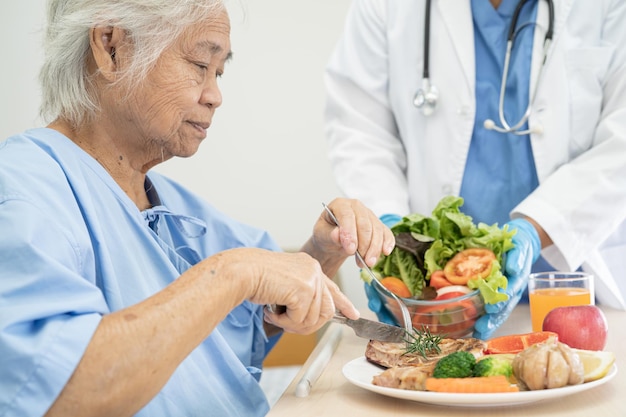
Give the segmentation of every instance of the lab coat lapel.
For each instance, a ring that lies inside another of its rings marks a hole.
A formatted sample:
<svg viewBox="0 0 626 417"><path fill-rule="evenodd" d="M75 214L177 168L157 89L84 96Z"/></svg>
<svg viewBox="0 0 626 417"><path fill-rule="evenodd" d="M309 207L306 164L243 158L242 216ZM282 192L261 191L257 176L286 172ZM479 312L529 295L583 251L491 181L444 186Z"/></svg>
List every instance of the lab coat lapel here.
<svg viewBox="0 0 626 417"><path fill-rule="evenodd" d="M539 1L537 15L537 24L535 27L531 68L531 83L529 93L530 95L534 91L539 75L542 63L544 37L548 28L549 20L549 10L547 1ZM554 0L555 16L553 39L552 42L557 42L563 31L563 27L572 7L574 0ZM549 51L546 63L550 63L551 55Z"/></svg>
<svg viewBox="0 0 626 417"><path fill-rule="evenodd" d="M475 80L474 37L467 34L473 34L473 25L470 2L469 1L447 0L433 1L433 6L435 6L439 16L448 32L454 44L455 50L462 67L466 78L467 85L474 86ZM434 23L436 19L434 15L432 20ZM432 23L431 30L434 30Z"/></svg>

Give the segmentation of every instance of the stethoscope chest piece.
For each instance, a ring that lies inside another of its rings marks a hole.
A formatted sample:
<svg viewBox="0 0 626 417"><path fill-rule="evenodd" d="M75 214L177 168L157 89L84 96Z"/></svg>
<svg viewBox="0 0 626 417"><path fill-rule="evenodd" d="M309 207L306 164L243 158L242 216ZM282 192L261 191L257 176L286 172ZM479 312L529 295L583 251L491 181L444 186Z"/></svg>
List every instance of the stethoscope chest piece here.
<svg viewBox="0 0 626 417"><path fill-rule="evenodd" d="M431 84L429 78L423 78L422 88L418 89L415 94L413 100L413 104L418 108L422 110L423 114L427 116L433 114L437 106L439 95L439 91L435 86Z"/></svg>
<svg viewBox="0 0 626 417"><path fill-rule="evenodd" d="M421 88L416 91L413 101L414 106L418 108L422 108L424 106L425 100L425 94L424 92Z"/></svg>

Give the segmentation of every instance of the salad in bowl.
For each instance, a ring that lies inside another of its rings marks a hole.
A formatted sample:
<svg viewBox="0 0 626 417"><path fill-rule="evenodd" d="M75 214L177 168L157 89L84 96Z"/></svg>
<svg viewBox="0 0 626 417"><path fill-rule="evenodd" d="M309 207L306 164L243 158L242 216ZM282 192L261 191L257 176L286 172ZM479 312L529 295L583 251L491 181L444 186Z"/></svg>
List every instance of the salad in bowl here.
<svg viewBox="0 0 626 417"><path fill-rule="evenodd" d="M396 246L390 254L382 257L372 269L383 286L401 298L408 307L412 317L413 325L416 329L428 328L431 333L454 337L463 337L471 333L475 322L484 312L484 304L491 304L506 300L508 296L499 290L507 287L507 279L502 270L505 253L514 247L512 237L516 231L509 231L507 226L489 225L483 223L475 224L471 217L461 212L462 197L447 196L440 201L430 217L416 213L407 215L391 228L396 238ZM393 315L397 323L402 323L401 312L396 301L374 286L388 311ZM371 277L362 271L361 278L371 284Z"/></svg>

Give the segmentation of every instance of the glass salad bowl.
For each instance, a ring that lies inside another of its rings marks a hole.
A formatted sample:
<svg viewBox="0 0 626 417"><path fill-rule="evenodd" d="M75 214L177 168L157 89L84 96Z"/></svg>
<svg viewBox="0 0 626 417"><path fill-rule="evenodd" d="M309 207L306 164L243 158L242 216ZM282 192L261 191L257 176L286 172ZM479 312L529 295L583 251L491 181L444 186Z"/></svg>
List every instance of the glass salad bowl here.
<svg viewBox="0 0 626 417"><path fill-rule="evenodd" d="M409 309L414 329L421 330L426 327L433 334L448 338L459 338L471 336L476 320L484 314L484 305L483 300L478 290L469 290L466 286L464 291L459 291L458 286L451 286L455 287L438 293L438 299L428 300L422 300L400 297ZM378 289L377 285L373 285L388 311L393 315L397 325L403 326L402 314L396 301ZM446 292L451 297L445 297Z"/></svg>

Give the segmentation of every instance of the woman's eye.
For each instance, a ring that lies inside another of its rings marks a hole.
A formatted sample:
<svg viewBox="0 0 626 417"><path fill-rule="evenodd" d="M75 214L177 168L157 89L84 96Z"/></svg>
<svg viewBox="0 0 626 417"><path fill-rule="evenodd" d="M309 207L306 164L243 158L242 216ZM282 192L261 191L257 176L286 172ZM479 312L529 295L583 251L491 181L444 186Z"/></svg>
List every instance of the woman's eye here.
<svg viewBox="0 0 626 417"><path fill-rule="evenodd" d="M208 66L204 64L200 63L196 63L195 65L202 70L205 71L208 69Z"/></svg>

